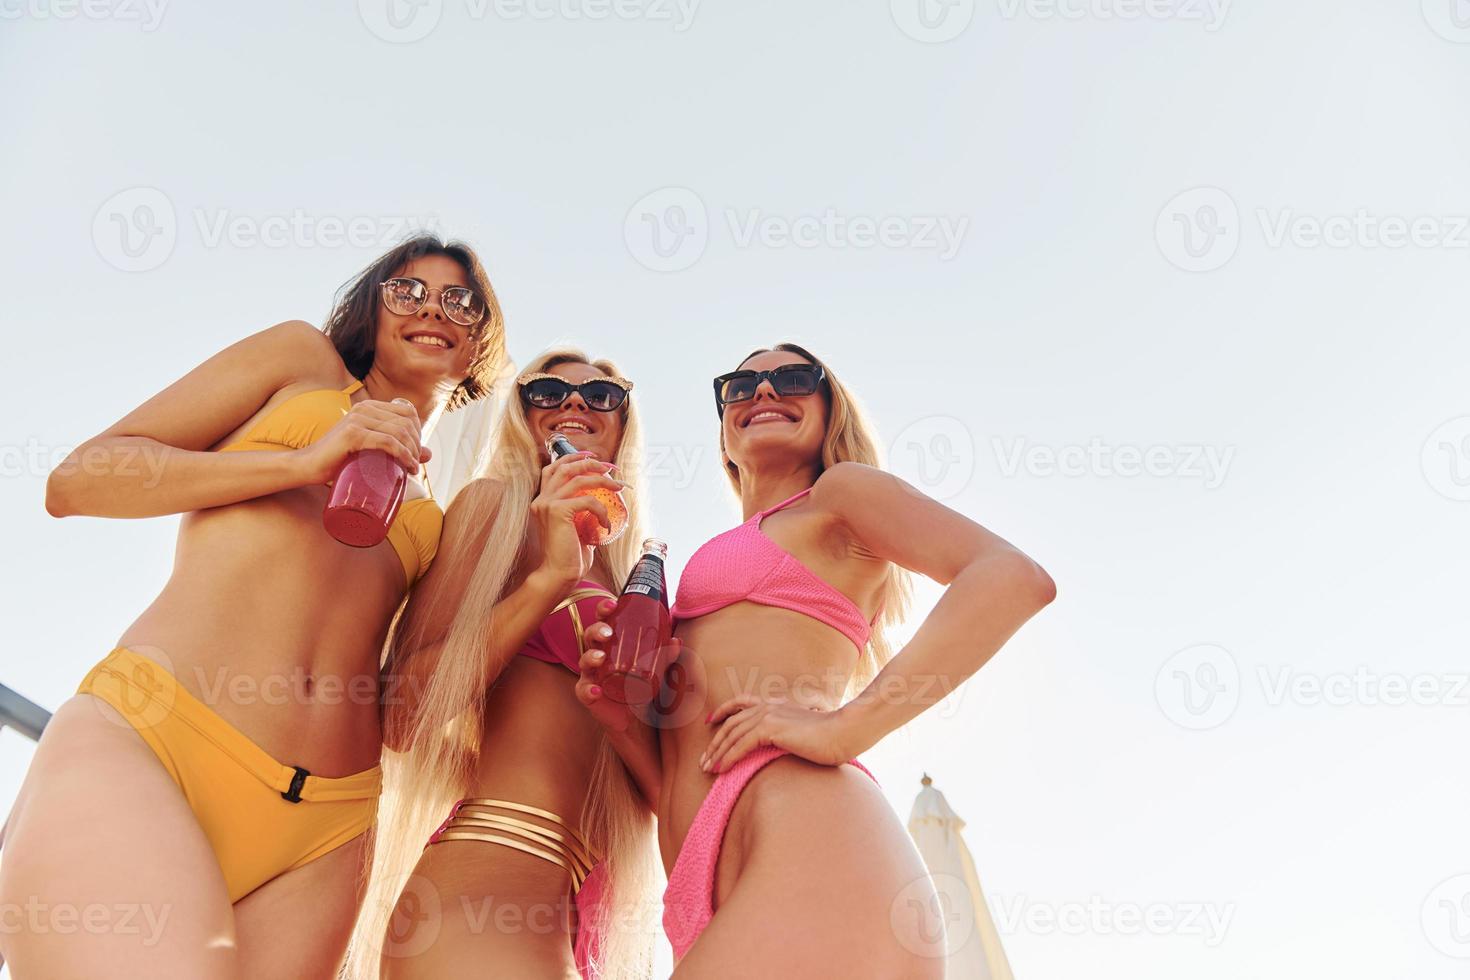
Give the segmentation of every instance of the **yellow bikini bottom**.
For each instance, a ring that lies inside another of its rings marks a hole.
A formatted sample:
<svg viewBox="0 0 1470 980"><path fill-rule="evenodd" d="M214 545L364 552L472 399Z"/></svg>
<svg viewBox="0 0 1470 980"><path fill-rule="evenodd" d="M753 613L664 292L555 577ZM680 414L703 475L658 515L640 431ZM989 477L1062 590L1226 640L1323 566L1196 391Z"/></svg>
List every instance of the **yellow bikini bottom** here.
<svg viewBox="0 0 1470 980"><path fill-rule="evenodd" d="M279 762L182 687L163 666L126 648L117 648L90 671L77 690L98 698L117 710L153 750L183 794L211 844L225 878L232 903L277 877L304 865L359 836L373 824L381 788L380 767L342 777L321 777Z"/></svg>
<svg viewBox="0 0 1470 980"><path fill-rule="evenodd" d="M574 894L579 890L597 862L593 858L584 838L553 812L524 804L488 798L465 798L456 803L449 817L430 838L429 843L470 840L495 844L518 850L562 867L571 875ZM524 814L540 818L545 824L525 820L510 814Z"/></svg>

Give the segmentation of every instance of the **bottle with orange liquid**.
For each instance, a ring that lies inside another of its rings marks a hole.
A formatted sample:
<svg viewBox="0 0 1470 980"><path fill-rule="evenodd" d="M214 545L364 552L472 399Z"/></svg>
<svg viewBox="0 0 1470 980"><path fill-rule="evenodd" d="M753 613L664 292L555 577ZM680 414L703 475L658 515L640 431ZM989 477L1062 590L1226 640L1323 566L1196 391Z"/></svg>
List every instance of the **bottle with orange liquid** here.
<svg viewBox="0 0 1470 980"><path fill-rule="evenodd" d="M628 509L621 492L599 487L584 492L602 503L606 509L612 529L605 528L594 514L586 511L576 514L575 523L582 543L591 546L605 545L619 538L627 527ZM546 447L549 456L553 460L578 452L571 442L563 435L555 434L548 439Z"/></svg>
<svg viewBox="0 0 1470 980"><path fill-rule="evenodd" d="M642 555L631 572L608 622L613 631L612 645L597 681L608 698L619 703L640 706L648 705L658 695L671 645L672 624L668 600L664 565L667 552L667 543L650 537L642 543Z"/></svg>

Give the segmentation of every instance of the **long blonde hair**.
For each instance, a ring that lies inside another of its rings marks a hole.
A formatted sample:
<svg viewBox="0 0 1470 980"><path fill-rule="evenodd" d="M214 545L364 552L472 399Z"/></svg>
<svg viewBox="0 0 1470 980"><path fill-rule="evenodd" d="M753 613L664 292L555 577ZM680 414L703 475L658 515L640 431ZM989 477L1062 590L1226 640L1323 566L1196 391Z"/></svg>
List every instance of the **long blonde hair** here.
<svg viewBox="0 0 1470 980"><path fill-rule="evenodd" d="M475 473L499 483L499 504L478 495L468 500L457 545L489 521L490 531L444 640L441 656L411 719L406 752L384 751L384 790L379 806L374 857L364 906L353 935L346 974L354 980L377 979L381 950L394 906L429 837L456 801L468 794L470 776L481 746L484 696L472 697L466 708L464 691L485 691L485 653L495 629L492 611L522 559L529 521L529 506L538 491L541 449L515 387L507 393L490 454ZM600 746L580 827L591 848L604 861L607 883L595 922L580 923L603 937L593 976L610 980L651 977L654 927L649 920L658 875L652 817L619 757L604 737ZM640 425L632 397L623 407L623 435L614 461L630 486L628 528L614 543L595 550L595 563L618 590L637 559L643 537ZM590 359L578 349L560 348L546 352L525 367L535 373L565 363L588 363L613 377L621 373L611 361ZM390 655L423 641L416 623L398 622L387 645Z"/></svg>
<svg viewBox="0 0 1470 980"><path fill-rule="evenodd" d="M793 353L822 368L825 376L821 391L828 405L829 417L822 447L821 472L841 461L851 461L882 468L882 455L872 427L867 420L855 395L842 383L829 366L803 347L788 342L754 351L742 360L741 365L758 354L779 351ZM848 686L849 695L853 694L873 678L892 657L893 651L886 635L886 629L902 622L906 618L911 596L911 576L906 570L889 563L879 594L878 620ZM721 426L720 443L726 476L737 495L742 491L739 469L725 452L723 430Z"/></svg>

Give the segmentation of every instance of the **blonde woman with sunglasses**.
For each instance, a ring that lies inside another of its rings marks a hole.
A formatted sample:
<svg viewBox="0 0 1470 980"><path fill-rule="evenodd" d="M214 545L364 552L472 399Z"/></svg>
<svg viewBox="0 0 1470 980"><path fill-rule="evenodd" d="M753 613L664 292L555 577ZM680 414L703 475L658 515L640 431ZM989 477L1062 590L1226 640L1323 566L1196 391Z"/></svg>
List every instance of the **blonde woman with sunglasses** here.
<svg viewBox="0 0 1470 980"><path fill-rule="evenodd" d="M636 928L639 917L647 919L656 867L652 832L657 770L624 767L619 733L607 734L578 701L576 689L584 626L595 621L600 605L617 594L638 555L644 527L635 472L641 441L629 383L608 360L592 360L576 350L555 350L537 359L517 381L517 395L503 414L487 470L459 493L446 515L444 546L434 568L416 590L395 633L385 671L389 757L369 911L358 925L350 971L354 978L535 977L647 977L651 968L651 928ZM589 512L606 527L614 517L587 490L624 491L628 524L619 539L596 549L581 544L575 522ZM551 461L544 446L553 435L565 435L581 452Z"/></svg>
<svg viewBox="0 0 1470 980"><path fill-rule="evenodd" d="M913 911L931 909L936 897L922 862L897 817L856 757L905 722L969 677L1055 595L1052 580L1036 563L998 536L876 468L876 445L852 395L827 366L800 346L783 344L753 354L714 382L722 458L746 520L693 553L683 571L672 612L684 651L679 674L699 710L695 721L660 728L659 834L670 881L664 897L664 925L677 959L676 980L724 977L941 977L944 934ZM891 657L881 628L903 618L908 573L918 571L948 588L906 648ZM588 628L588 668L603 662L612 630L603 622Z"/></svg>

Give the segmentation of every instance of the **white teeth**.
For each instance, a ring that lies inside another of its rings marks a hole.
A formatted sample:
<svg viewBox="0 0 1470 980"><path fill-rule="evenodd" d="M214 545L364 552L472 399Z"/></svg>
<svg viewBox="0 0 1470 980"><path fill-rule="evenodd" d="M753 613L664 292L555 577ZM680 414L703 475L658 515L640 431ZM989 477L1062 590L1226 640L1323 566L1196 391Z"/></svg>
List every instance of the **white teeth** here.
<svg viewBox="0 0 1470 980"><path fill-rule="evenodd" d="M776 412L762 412L757 414L747 421L747 425L754 422L769 418L780 419L784 421L791 421L788 417Z"/></svg>
<svg viewBox="0 0 1470 980"><path fill-rule="evenodd" d="M583 423L576 421L568 420L556 424L553 428L557 431L568 429L573 429L584 432L590 433L591 430Z"/></svg>
<svg viewBox="0 0 1470 980"><path fill-rule="evenodd" d="M450 345L442 338L432 335L420 334L411 336L409 339L411 343L427 346L432 346L447 349Z"/></svg>

